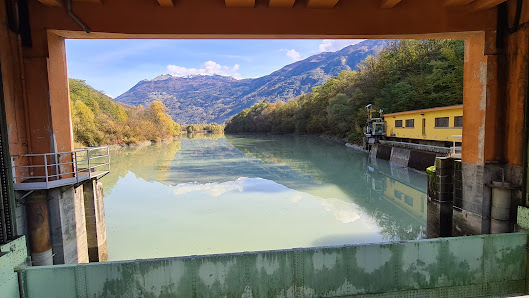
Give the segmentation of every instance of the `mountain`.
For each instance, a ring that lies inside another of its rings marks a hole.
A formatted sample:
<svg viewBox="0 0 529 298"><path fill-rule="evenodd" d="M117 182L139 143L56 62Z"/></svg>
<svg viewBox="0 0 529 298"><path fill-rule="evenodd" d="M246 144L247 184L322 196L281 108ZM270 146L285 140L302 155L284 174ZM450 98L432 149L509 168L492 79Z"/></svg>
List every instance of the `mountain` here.
<svg viewBox="0 0 529 298"><path fill-rule="evenodd" d="M286 66L268 75L259 78L238 80L231 77L216 75L209 76L203 75L187 77L178 77L165 74L150 80L142 80L129 90L115 99L120 102L131 105L148 105L155 100L160 100L169 108L168 112L177 123L209 123L213 122L222 123L246 108L265 99L270 102L285 101L311 91L313 87L323 84L331 77L344 70L354 70L367 56L375 54L388 44L390 40L367 40L360 43L346 47L336 52L324 52Z"/></svg>

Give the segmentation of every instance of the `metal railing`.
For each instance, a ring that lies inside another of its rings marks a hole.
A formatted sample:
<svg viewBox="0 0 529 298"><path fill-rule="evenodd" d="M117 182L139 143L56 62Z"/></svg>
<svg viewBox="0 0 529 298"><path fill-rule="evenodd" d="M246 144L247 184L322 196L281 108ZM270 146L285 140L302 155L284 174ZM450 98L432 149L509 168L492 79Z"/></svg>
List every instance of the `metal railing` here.
<svg viewBox="0 0 529 298"><path fill-rule="evenodd" d="M462 135L452 135L453 145L450 149L450 156L457 158L461 158L462 151L462 147L460 146L456 146L457 141L458 142L462 142Z"/></svg>
<svg viewBox="0 0 529 298"><path fill-rule="evenodd" d="M97 177L102 177L110 172L110 155L108 147L89 147L85 148L79 148L74 151L39 154L34 154L12 155L13 181L15 190L28 190L47 189L74 184Z"/></svg>

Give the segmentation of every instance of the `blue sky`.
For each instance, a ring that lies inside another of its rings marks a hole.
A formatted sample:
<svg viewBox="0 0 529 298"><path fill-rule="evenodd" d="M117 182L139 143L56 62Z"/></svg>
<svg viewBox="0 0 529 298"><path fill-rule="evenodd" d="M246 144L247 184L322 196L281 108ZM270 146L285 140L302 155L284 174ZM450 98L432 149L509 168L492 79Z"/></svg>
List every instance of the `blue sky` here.
<svg viewBox="0 0 529 298"><path fill-rule="evenodd" d="M199 74L213 74L228 75L238 78L252 78L266 75L286 65L324 51L336 51L348 45L360 42L362 40L228 40L224 39L196 40L187 39L185 40L66 40L66 46L69 77L84 80L95 89L103 91L109 96L116 97L131 88L139 81L145 79L151 79L162 74L170 74L184 76Z"/></svg>

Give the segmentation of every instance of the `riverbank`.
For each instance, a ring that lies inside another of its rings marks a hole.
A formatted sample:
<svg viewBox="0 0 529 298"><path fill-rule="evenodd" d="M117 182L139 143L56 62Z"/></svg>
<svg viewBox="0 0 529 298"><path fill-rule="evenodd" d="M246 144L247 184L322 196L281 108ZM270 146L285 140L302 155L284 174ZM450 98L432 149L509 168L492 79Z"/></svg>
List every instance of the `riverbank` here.
<svg viewBox="0 0 529 298"><path fill-rule="evenodd" d="M223 133L227 135L240 136L287 136L306 137L310 137L319 138L327 140L334 141L338 143L345 144L348 142L348 138L341 138L334 136L323 135L303 134L284 134L262 133L225 133L227 132Z"/></svg>
<svg viewBox="0 0 529 298"><path fill-rule="evenodd" d="M355 144L350 143L346 143L345 146L349 148L364 152L368 153L370 151L363 149L363 147L362 146Z"/></svg>
<svg viewBox="0 0 529 298"><path fill-rule="evenodd" d="M131 147L144 147L159 144L167 143L180 140L183 135L189 136L198 135L224 135L224 133L220 133L203 131L190 133L183 131L177 136L170 138L163 139L159 141L150 140L132 143L128 144L124 142L115 144L102 144L98 146L103 146L108 147L111 149L115 149ZM75 142L74 147L77 148L87 147Z"/></svg>

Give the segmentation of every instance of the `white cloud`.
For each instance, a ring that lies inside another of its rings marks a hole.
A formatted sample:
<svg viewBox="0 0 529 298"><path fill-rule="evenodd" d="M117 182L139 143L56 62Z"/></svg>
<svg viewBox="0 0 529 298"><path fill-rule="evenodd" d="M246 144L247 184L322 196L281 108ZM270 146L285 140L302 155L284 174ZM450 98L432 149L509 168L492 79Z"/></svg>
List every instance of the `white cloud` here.
<svg viewBox="0 0 529 298"><path fill-rule="evenodd" d="M166 69L167 72L172 75L177 76L205 75L214 75L214 74L226 76L231 76L240 80L241 76L238 72L240 67L237 63L232 67L221 65L213 61L207 61L200 66L200 68L188 68L180 66L174 65L168 65Z"/></svg>
<svg viewBox="0 0 529 298"><path fill-rule="evenodd" d="M247 179L242 177L234 181L230 181L222 183L213 183L199 184L195 182L191 183L177 184L179 185L174 186L173 191L174 195L180 195L192 192L199 191L205 191L210 195L216 197L228 192L243 192L243 185Z"/></svg>
<svg viewBox="0 0 529 298"><path fill-rule="evenodd" d="M340 50L350 45L353 45L361 42L365 40L363 39L325 39L319 46L319 50L322 52L331 52Z"/></svg>
<svg viewBox="0 0 529 298"><path fill-rule="evenodd" d="M331 198L327 198L329 199L322 200L321 203L325 210L333 214L337 220L343 223L351 223L361 218L362 213L357 206L351 203L347 202L337 199Z"/></svg>
<svg viewBox="0 0 529 298"><path fill-rule="evenodd" d="M289 49L291 50L287 50L286 55L287 56L293 60L293 61L297 61L301 60L301 54L294 49Z"/></svg>

